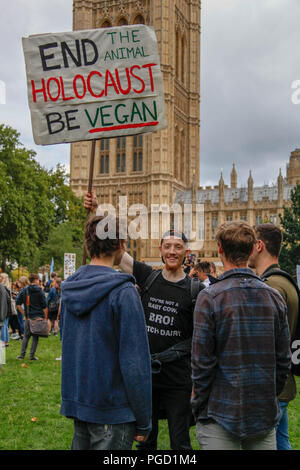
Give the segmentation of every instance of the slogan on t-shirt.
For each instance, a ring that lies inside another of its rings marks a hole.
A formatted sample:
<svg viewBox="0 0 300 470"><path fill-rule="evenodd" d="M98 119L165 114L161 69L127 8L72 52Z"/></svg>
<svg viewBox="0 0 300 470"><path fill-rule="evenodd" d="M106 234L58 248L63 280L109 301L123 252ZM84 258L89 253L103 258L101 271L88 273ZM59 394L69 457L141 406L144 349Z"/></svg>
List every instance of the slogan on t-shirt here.
<svg viewBox="0 0 300 470"><path fill-rule="evenodd" d="M148 322L147 329L148 333L156 334L162 336L166 336L181 337L181 331L171 328L173 327L178 313L179 303L171 300L162 299L160 298L150 297L147 305L149 310Z"/></svg>

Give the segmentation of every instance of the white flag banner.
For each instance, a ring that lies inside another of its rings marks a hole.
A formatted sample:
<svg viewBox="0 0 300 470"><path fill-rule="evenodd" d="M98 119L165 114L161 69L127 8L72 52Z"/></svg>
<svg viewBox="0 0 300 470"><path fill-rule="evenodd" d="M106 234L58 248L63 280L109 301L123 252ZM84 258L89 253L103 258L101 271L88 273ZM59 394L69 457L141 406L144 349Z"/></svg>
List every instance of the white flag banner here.
<svg viewBox="0 0 300 470"><path fill-rule="evenodd" d="M36 144L45 145L153 132L166 127L164 93L156 36L153 28L145 25L126 25L126 26L30 36L22 39L26 67L28 96L34 140Z"/></svg>
<svg viewBox="0 0 300 470"><path fill-rule="evenodd" d="M70 276L74 274L76 270L76 254L72 253L65 253L64 256L64 278L65 280Z"/></svg>

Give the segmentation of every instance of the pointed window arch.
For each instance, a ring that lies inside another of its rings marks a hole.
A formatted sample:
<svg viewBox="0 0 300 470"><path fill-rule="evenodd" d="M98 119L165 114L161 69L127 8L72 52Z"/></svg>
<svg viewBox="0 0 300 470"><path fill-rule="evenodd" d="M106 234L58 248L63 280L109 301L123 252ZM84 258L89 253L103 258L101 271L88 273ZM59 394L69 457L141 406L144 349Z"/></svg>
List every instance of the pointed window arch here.
<svg viewBox="0 0 300 470"><path fill-rule="evenodd" d="M104 21L101 25L101 26L99 27L104 28L112 27L112 25L110 21L108 20L104 20Z"/></svg>
<svg viewBox="0 0 300 470"><path fill-rule="evenodd" d="M186 163L185 159L186 153L185 145L186 147L185 139L185 133L183 128L180 132L180 161L181 165L180 172L180 180L184 183L186 183Z"/></svg>
<svg viewBox="0 0 300 470"><path fill-rule="evenodd" d="M175 32L176 37L175 44L175 75L178 79L179 77L180 59L180 33L178 29L176 29L176 34Z"/></svg>
<svg viewBox="0 0 300 470"><path fill-rule="evenodd" d="M133 24L145 24L145 20L143 16L144 15L138 14L137 14L134 19L133 22Z"/></svg>
<svg viewBox="0 0 300 470"><path fill-rule="evenodd" d="M185 83L185 74L187 73L186 64L186 36L184 33L181 39L181 77L181 81L184 85Z"/></svg>
<svg viewBox="0 0 300 470"><path fill-rule="evenodd" d="M128 25L128 21L125 17L121 17L117 22L117 26L119 26Z"/></svg>

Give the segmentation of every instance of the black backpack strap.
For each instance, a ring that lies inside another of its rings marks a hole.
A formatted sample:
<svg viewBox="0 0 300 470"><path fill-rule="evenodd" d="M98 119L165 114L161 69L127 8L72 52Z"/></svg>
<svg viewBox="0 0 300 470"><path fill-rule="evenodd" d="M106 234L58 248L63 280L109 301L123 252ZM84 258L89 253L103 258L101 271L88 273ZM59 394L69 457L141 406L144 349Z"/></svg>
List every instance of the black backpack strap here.
<svg viewBox="0 0 300 470"><path fill-rule="evenodd" d="M193 305L195 305L199 292L205 288L206 286L202 283L198 277L194 277L196 278L191 278L191 297Z"/></svg>
<svg viewBox="0 0 300 470"><path fill-rule="evenodd" d="M291 275L285 271L280 269L275 268L274 270L270 270L265 273L262 279L263 281L272 276L280 276L284 277L290 281L295 288L298 295L298 318L295 333L293 338L291 338L291 346L292 358L296 354L297 356L298 346L298 342L300 339L300 290L297 284ZM293 375L300 376L300 363L295 363L292 361L291 371Z"/></svg>
<svg viewBox="0 0 300 470"><path fill-rule="evenodd" d="M152 271L146 279L145 283L142 289L141 290L141 298L142 298L144 294L148 291L153 283L158 277L162 271L163 270L159 269L157 270L152 270Z"/></svg>
<svg viewBox="0 0 300 470"><path fill-rule="evenodd" d="M27 306L27 297L29 297L29 298L30 299L29 293L29 287L26 287L25 290L25 295L24 308L25 318L29 318L29 306ZM31 301L29 300L29 302Z"/></svg>
<svg viewBox="0 0 300 470"><path fill-rule="evenodd" d="M280 276L284 277L290 281L292 283L296 290L298 294L299 297L300 295L300 291L298 286L293 278L290 274L283 270L275 268L274 270L267 271L264 275L262 279L263 281L270 277L274 275L277 276L279 275Z"/></svg>

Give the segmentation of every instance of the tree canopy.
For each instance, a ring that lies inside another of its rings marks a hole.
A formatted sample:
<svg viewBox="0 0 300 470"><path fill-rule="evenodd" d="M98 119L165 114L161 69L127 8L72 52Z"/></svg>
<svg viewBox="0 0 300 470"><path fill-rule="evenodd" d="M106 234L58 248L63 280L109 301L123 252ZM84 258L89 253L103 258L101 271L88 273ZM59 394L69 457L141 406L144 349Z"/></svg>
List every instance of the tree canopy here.
<svg viewBox="0 0 300 470"><path fill-rule="evenodd" d="M17 263L26 266L31 270L38 268L42 260L40 258L53 230L62 224L68 222L68 227L72 232L72 240L78 244L83 240L84 212L82 201L75 196L67 182L67 176L63 166L59 165L54 169L48 170L42 167L36 160L34 151L25 149L19 139L20 135L17 131L10 127L2 124L0 128L0 183L2 189L0 193L0 256L2 269L6 270L7 263Z"/></svg>
<svg viewBox="0 0 300 470"><path fill-rule="evenodd" d="M299 184L291 191L291 201L292 203L290 208L285 207L283 215L280 217L283 230L283 243L279 261L281 267L294 276L296 275L296 267L300 262L300 186Z"/></svg>

